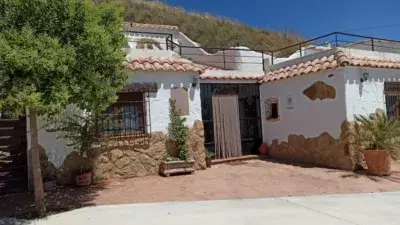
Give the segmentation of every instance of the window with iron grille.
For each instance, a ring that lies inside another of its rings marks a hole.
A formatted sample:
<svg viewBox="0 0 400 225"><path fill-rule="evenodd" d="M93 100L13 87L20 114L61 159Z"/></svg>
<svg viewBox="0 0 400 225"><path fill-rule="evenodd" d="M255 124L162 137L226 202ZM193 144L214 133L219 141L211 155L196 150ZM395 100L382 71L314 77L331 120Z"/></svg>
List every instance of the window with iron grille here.
<svg viewBox="0 0 400 225"><path fill-rule="evenodd" d="M118 100L113 104L108 107L103 113L103 117L102 126L105 134L144 134L147 132L146 125L146 111L144 93L142 92L122 92L118 94Z"/></svg>
<svg viewBox="0 0 400 225"><path fill-rule="evenodd" d="M399 109L400 95L400 82L385 82L384 85L384 89L386 108L386 113L388 117L393 118L399 119L399 113L400 107Z"/></svg>

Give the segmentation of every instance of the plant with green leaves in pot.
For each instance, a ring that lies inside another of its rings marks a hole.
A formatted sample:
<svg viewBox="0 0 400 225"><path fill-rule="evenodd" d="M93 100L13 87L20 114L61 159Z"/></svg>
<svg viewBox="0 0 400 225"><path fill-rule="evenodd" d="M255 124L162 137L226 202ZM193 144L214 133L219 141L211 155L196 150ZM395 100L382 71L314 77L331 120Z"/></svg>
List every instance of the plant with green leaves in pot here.
<svg viewBox="0 0 400 225"><path fill-rule="evenodd" d="M216 154L213 152L211 152L207 150L205 150L206 160L206 164L207 168L211 168L212 162L212 158L215 157Z"/></svg>
<svg viewBox="0 0 400 225"><path fill-rule="evenodd" d="M75 113L71 116L67 116L63 119L58 122L58 126L55 131L61 132L60 138L69 140L68 146L71 146L80 156L81 161L80 166L77 170L75 179L78 186L86 186L92 184L92 166L90 162L89 155L91 151L99 147L102 141L103 136L103 132L99 124L101 117L100 113L93 112L95 113Z"/></svg>
<svg viewBox="0 0 400 225"><path fill-rule="evenodd" d="M186 118L181 116L179 109L177 109L175 100L170 99L170 121L169 130L171 139L175 144L178 151L178 158L171 157L167 152L160 166L160 173L166 176L176 173L194 173L194 160L189 158L189 153L187 141L189 136L189 129L186 124Z"/></svg>
<svg viewBox="0 0 400 225"><path fill-rule="evenodd" d="M355 116L355 124L349 131L348 139L350 144L355 145L358 151L361 151L364 156L368 173L375 175L390 175L391 171L391 159L399 159L400 153L399 149L400 139L400 121L389 118L383 111L377 111L377 113L369 117L361 115Z"/></svg>

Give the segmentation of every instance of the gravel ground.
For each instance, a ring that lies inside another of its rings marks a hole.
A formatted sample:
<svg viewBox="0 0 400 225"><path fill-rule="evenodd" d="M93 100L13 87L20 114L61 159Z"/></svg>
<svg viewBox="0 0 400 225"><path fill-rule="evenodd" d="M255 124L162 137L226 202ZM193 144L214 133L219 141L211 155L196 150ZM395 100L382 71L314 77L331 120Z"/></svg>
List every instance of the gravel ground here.
<svg viewBox="0 0 400 225"><path fill-rule="evenodd" d="M273 197L311 195L349 193L360 193L394 191L400 191L400 162L393 163L393 174L388 177L376 177L344 171L300 165L286 164L273 161L250 160L250 161L216 165L212 168L202 171L196 171L195 175L172 176L168 178L157 176L152 176L119 180L106 181L88 188L65 187L45 194L49 210L60 210L95 205L138 203L173 201L208 200L221 199L239 199ZM31 194L24 193L0 197L0 217L13 215L34 209Z"/></svg>

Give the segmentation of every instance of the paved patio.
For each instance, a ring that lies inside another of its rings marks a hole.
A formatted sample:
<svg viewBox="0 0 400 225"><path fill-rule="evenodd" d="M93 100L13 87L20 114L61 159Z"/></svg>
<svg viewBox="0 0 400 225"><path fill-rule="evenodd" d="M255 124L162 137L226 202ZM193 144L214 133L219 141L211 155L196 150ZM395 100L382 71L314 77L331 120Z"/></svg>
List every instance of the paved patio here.
<svg viewBox="0 0 400 225"><path fill-rule="evenodd" d="M273 161L249 160L251 161L217 165L210 169L203 171L197 171L195 175L175 176L167 178L156 176L144 177L121 180L115 180L104 182L89 188L66 187L46 194L47 205L50 210L64 210L86 206L160 202L227 199L247 199L271 197L279 197L328 194L363 193L375 192L400 191L400 164L396 162L393 166L394 171L391 177L375 177L349 172L330 169L280 163ZM0 197L0 216L9 216L33 210L33 197L27 193Z"/></svg>

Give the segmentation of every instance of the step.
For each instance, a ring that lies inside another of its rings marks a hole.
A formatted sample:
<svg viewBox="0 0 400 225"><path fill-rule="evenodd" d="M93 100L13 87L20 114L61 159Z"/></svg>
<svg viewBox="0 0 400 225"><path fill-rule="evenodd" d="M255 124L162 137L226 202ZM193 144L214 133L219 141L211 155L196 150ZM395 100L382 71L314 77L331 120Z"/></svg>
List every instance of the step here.
<svg viewBox="0 0 400 225"><path fill-rule="evenodd" d="M13 180L26 179L27 175L27 172L24 170L13 170L9 171L4 171L0 172L0 182L4 181Z"/></svg>
<svg viewBox="0 0 400 225"><path fill-rule="evenodd" d="M14 128L15 127L6 128L2 127L1 129L0 127L0 137L5 136L26 136L26 129L24 127L20 127Z"/></svg>
<svg viewBox="0 0 400 225"><path fill-rule="evenodd" d="M27 179L21 179L19 180L13 180L4 182L0 181L0 195L10 194L23 192L27 190Z"/></svg>
<svg viewBox="0 0 400 225"><path fill-rule="evenodd" d="M256 155L247 155L243 156L235 157L220 159L213 159L212 161L212 165L228 163L233 162L239 161L252 160L258 159L262 158L262 156Z"/></svg>
<svg viewBox="0 0 400 225"><path fill-rule="evenodd" d="M0 145L0 152L6 152L10 153L14 152L18 153L24 150L26 151L26 147L25 146L24 148L25 144L15 143L17 144L10 144Z"/></svg>
<svg viewBox="0 0 400 225"><path fill-rule="evenodd" d="M24 137L18 136L4 136L0 137L0 146L19 145L23 144L25 139Z"/></svg>
<svg viewBox="0 0 400 225"><path fill-rule="evenodd" d="M26 171L26 165L11 165L13 164L7 165L1 165L0 163L0 172L4 172L17 171Z"/></svg>
<svg viewBox="0 0 400 225"><path fill-rule="evenodd" d="M21 120L5 119L0 119L0 127L23 127L27 126L25 125L25 121Z"/></svg>

